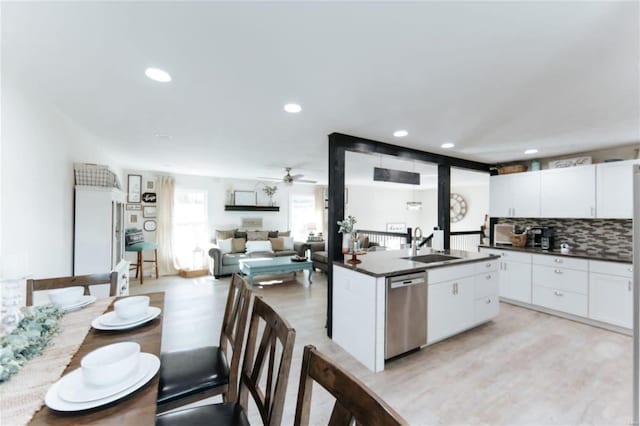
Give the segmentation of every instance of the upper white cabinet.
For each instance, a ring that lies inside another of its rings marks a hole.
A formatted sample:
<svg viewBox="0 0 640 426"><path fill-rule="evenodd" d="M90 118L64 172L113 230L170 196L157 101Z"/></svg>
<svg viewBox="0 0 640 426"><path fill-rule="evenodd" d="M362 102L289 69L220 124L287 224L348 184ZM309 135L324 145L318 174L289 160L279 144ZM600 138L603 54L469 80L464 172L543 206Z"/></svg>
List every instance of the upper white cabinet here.
<svg viewBox="0 0 640 426"><path fill-rule="evenodd" d="M634 164L640 164L640 160L631 160L627 161L597 164L596 171L597 218L632 218L633 214L633 178L632 169Z"/></svg>
<svg viewBox="0 0 640 426"><path fill-rule="evenodd" d="M490 215L493 217L540 217L540 172L530 172L528 173L521 173L491 176L490 181Z"/></svg>
<svg viewBox="0 0 640 426"><path fill-rule="evenodd" d="M540 175L540 217L553 218L596 218L596 196L595 185L596 165L591 165L574 167L544 170Z"/></svg>

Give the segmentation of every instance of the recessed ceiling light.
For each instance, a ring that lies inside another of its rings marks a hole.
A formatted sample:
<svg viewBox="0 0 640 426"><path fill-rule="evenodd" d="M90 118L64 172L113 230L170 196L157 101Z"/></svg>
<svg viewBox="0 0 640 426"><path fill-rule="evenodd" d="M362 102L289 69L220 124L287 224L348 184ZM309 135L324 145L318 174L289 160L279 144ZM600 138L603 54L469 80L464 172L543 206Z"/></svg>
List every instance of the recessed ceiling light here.
<svg viewBox="0 0 640 426"><path fill-rule="evenodd" d="M441 146L441 148L448 149L453 148L455 146L454 143L449 142L447 143L443 143Z"/></svg>
<svg viewBox="0 0 640 426"><path fill-rule="evenodd" d="M293 103L289 103L285 105L284 106L284 110L289 113L298 113L302 111L302 107L298 104Z"/></svg>
<svg viewBox="0 0 640 426"><path fill-rule="evenodd" d="M408 135L408 131L404 130L398 130L393 133L394 138L395 137L406 137Z"/></svg>
<svg viewBox="0 0 640 426"><path fill-rule="evenodd" d="M536 149L528 149L524 151L524 154L531 155L529 154L534 154L538 153L538 150Z"/></svg>
<svg viewBox="0 0 640 426"><path fill-rule="evenodd" d="M169 73L163 70L156 68L147 68L145 71L145 75L149 78L155 81L162 82L169 82L171 81L171 77Z"/></svg>

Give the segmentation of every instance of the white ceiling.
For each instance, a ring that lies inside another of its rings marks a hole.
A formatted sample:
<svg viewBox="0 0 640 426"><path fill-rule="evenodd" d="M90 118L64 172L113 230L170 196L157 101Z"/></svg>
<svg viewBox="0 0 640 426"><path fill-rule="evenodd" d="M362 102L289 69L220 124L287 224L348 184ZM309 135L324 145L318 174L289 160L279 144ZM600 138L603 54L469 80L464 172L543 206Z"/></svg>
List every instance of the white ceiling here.
<svg viewBox="0 0 640 426"><path fill-rule="evenodd" d="M341 132L480 161L497 162L523 158L523 149L538 148L541 157L638 142L638 131L638 2L520 2L336 3L78 2L2 3L2 76L5 83L23 85L39 93L78 124L108 142L108 150L125 168L158 170L229 177L282 176L284 166L294 166L292 173L327 182L327 134ZM143 75L149 65L169 70L174 80L166 85L150 81ZM303 105L302 114L292 115L282 112L283 104L294 101ZM408 129L410 136L397 140L390 135L399 128ZM444 151L438 146L448 140L456 143L454 150ZM169 134L171 139L159 138L155 134Z"/></svg>

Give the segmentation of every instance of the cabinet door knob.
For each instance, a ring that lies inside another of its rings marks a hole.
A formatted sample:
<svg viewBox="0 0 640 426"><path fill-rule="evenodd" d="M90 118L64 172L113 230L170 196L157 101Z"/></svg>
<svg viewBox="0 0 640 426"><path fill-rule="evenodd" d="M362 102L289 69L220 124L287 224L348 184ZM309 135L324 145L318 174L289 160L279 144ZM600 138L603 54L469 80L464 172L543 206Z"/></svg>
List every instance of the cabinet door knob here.
<svg viewBox="0 0 640 426"><path fill-rule="evenodd" d="M492 267L491 266L491 263L486 263L485 267L486 266L488 268Z"/></svg>
<svg viewBox="0 0 640 426"><path fill-rule="evenodd" d="M590 215L593 216L594 216L594 207L590 207Z"/></svg>
<svg viewBox="0 0 640 426"><path fill-rule="evenodd" d="M628 291L632 291L632 282L630 279L628 282Z"/></svg>
<svg viewBox="0 0 640 426"><path fill-rule="evenodd" d="M633 268L631 267L629 267L628 270L629 272L633 272Z"/></svg>
<svg viewBox="0 0 640 426"><path fill-rule="evenodd" d="M557 274L561 274L563 273L562 270L558 269L556 269L553 271Z"/></svg>
<svg viewBox="0 0 640 426"><path fill-rule="evenodd" d="M484 302L487 304L490 304L491 303L491 299L490 298L486 298L488 299Z"/></svg>
<svg viewBox="0 0 640 426"><path fill-rule="evenodd" d="M485 278L488 280L490 280L492 277L493 276L489 274L488 276L487 274Z"/></svg>
<svg viewBox="0 0 640 426"><path fill-rule="evenodd" d="M560 258L556 258L553 260L557 263L562 263L562 259Z"/></svg>
<svg viewBox="0 0 640 426"><path fill-rule="evenodd" d="M563 296L563 293L559 291L555 290L557 291L554 291L554 294L557 296Z"/></svg>

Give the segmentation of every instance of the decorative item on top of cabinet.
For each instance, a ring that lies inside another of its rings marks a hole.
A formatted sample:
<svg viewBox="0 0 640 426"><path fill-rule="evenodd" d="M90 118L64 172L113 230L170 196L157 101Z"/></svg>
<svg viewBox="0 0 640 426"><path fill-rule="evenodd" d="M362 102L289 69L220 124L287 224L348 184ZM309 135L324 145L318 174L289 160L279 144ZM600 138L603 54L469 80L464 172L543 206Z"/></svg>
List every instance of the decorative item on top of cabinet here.
<svg viewBox="0 0 640 426"><path fill-rule="evenodd" d="M557 160L549 161L548 165L550 169L559 168L576 167L574 166L588 165L592 164L592 157L588 156L584 156L582 157L578 157L566 159Z"/></svg>

